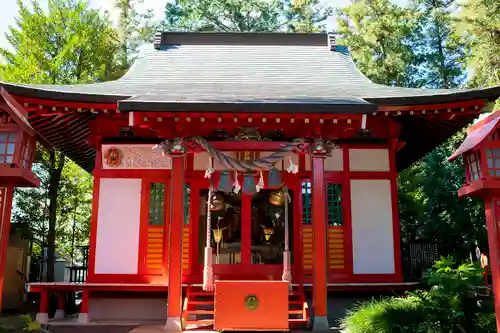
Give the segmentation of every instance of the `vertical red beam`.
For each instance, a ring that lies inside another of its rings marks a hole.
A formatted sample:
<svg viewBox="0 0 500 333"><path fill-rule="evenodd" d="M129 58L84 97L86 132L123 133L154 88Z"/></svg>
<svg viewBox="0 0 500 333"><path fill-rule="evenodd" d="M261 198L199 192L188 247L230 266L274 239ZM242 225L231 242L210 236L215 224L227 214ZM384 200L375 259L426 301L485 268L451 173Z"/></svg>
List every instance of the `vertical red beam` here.
<svg viewBox="0 0 500 333"><path fill-rule="evenodd" d="M89 290L83 290L82 293L82 300L81 305L80 312L78 316L78 322L84 324L89 323L90 319L89 314L89 304L90 294Z"/></svg>
<svg viewBox="0 0 500 333"><path fill-rule="evenodd" d="M97 240L98 220L99 197L100 185L100 176L96 176L96 173L102 170L102 160L101 149L98 142L96 142L97 147L96 151L95 166L93 170L93 189L92 206L90 227L89 244L88 270L86 280L86 282L90 282L94 280L95 268L95 260Z"/></svg>
<svg viewBox="0 0 500 333"><path fill-rule="evenodd" d="M349 146L344 144L341 148L342 150L343 166L342 189L342 202L344 225L344 238L345 268L348 275L352 278L353 272L353 258L352 235L352 218L351 195L351 184L350 159Z"/></svg>
<svg viewBox="0 0 500 333"><path fill-rule="evenodd" d="M396 159L397 139L393 139L389 151L389 163L391 175L390 182L392 208L393 228L393 237L394 255L395 273L397 281L403 281L402 270L402 266L400 234L399 206L398 196L397 179L398 175L396 165Z"/></svg>
<svg viewBox="0 0 500 333"><path fill-rule="evenodd" d="M327 314L327 264L326 260L327 248L327 229L325 199L324 166L325 155L321 154L312 154L312 204L313 232L314 264L313 307L315 315L314 329L319 330L328 329Z"/></svg>
<svg viewBox="0 0 500 333"><path fill-rule="evenodd" d="M487 197L485 200L485 208L486 222L488 235L488 239L491 273L492 271L493 295L500 295L500 260L499 239L500 235L499 233L500 211L500 199L492 197ZM500 332L500 297L495 296L494 301L496 316L496 322L497 332Z"/></svg>
<svg viewBox="0 0 500 333"><path fill-rule="evenodd" d="M241 217L241 252L241 264L251 264L251 238L252 232L251 228L252 200L252 196L246 193L242 193L241 198L242 198Z"/></svg>
<svg viewBox="0 0 500 333"><path fill-rule="evenodd" d="M0 188L0 238L1 236L0 243L0 312L2 308L3 287L5 268L7 257L8 246L9 240L9 235L11 216L12 205L14 190L13 186L8 187Z"/></svg>
<svg viewBox="0 0 500 333"><path fill-rule="evenodd" d="M184 221L184 173L185 155L180 152L177 154L171 154L172 162L170 201L170 225L169 236L165 239L170 241L164 246L168 249L169 262L168 283L168 291L167 322L165 326L165 331L182 331L180 324L182 297L182 229Z"/></svg>

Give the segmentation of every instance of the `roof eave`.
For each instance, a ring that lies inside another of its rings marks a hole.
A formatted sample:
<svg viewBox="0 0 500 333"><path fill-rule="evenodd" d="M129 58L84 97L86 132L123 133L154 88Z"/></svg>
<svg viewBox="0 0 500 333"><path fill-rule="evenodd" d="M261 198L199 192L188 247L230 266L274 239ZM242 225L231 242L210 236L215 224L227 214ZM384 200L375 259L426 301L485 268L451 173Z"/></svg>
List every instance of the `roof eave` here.
<svg viewBox="0 0 500 333"><path fill-rule="evenodd" d="M490 101L496 101L500 96L500 86L497 86L480 89L465 90L460 92L455 92L448 94L441 94L422 96L407 96L397 97L375 98L365 98L366 101L383 106L397 106L416 105L435 104L452 102L456 102L479 99Z"/></svg>
<svg viewBox="0 0 500 333"><path fill-rule="evenodd" d="M376 112L378 107L374 104L368 103L339 103L291 102L200 102L161 102L139 101L130 101L124 100L118 102L118 109L123 113L134 111L135 112L179 112L186 111L207 112L230 113L234 112L251 113L273 113L277 114L286 113L298 114L302 113L307 114L311 114L315 113L320 114L332 113L343 114L366 114Z"/></svg>

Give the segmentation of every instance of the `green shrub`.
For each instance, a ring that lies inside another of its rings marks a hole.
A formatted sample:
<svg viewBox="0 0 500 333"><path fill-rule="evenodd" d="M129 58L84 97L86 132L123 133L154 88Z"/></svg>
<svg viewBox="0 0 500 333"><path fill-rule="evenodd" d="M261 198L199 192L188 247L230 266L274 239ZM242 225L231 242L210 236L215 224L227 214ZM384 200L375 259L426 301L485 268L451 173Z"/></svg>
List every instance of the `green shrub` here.
<svg viewBox="0 0 500 333"><path fill-rule="evenodd" d="M33 321L29 315L21 315L17 316L1 317L0 320L0 333L37 332L41 331L41 327L37 322Z"/></svg>
<svg viewBox="0 0 500 333"><path fill-rule="evenodd" d="M360 304L345 317L340 324L347 333L400 333L404 332L421 333L456 333L495 332L495 318L492 314L491 297L483 294L484 289L482 277L482 269L477 263L457 265L451 257L445 258L441 257L435 264L430 272L425 276L429 289L416 291L405 297L398 297L376 300Z"/></svg>
<svg viewBox="0 0 500 333"><path fill-rule="evenodd" d="M414 332L413 329L425 320L425 314L421 300L416 297L396 297L378 300L374 300L362 303L356 306L341 322L341 327L348 333L389 333Z"/></svg>

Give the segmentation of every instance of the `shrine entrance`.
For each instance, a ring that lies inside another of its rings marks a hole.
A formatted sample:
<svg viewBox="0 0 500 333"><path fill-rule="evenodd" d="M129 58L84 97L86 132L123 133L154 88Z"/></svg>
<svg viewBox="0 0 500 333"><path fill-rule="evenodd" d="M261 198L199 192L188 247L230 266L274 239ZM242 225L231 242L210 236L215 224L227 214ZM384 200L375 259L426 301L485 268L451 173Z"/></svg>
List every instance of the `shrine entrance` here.
<svg viewBox="0 0 500 333"><path fill-rule="evenodd" d="M283 253L285 246L285 192L281 189L262 189L256 194L214 192L212 196L212 209L210 215L212 259L214 274L217 279L252 279L281 280L283 271ZM206 228L208 208L208 189L198 189L199 200L197 240L198 263L200 276L203 268L204 254L204 249L206 245ZM294 219L293 215L294 190L288 190L288 221L289 247L292 254L292 264L293 262L293 229Z"/></svg>

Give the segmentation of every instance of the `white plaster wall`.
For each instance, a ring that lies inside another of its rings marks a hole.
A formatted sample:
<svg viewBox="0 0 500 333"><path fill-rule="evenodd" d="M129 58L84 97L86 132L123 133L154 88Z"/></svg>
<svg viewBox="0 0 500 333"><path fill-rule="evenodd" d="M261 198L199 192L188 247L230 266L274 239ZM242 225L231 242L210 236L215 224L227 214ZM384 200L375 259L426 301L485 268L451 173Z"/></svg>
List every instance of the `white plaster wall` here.
<svg viewBox="0 0 500 333"><path fill-rule="evenodd" d="M390 171L389 156L389 149L349 149L350 169L352 171L380 171L378 172Z"/></svg>
<svg viewBox="0 0 500 333"><path fill-rule="evenodd" d="M166 294L163 298L159 297L143 298L118 298L90 297L89 302L89 315L92 320L118 320L141 321L165 321L167 317Z"/></svg>
<svg viewBox="0 0 500 333"><path fill-rule="evenodd" d="M327 171L343 171L343 153L342 149L336 149L332 150L331 155L326 158L324 162L324 170ZM306 171L311 171L311 163L312 163L310 154L307 154L305 160L305 167Z"/></svg>
<svg viewBox="0 0 500 333"><path fill-rule="evenodd" d="M137 274L138 266L139 234L140 229L141 179L130 179L100 178L99 198L96 251L95 258L95 274Z"/></svg>
<svg viewBox="0 0 500 333"><path fill-rule="evenodd" d="M390 180L351 180L352 233L353 259L353 268L354 274L395 274L392 206Z"/></svg>
<svg viewBox="0 0 500 333"><path fill-rule="evenodd" d="M210 165L210 158L209 154L204 152L199 152L201 153L195 153L194 155L193 168L195 170L200 170L205 171ZM225 170L225 169L215 158L214 160L214 168L217 170ZM235 152L223 152L228 156L235 157Z"/></svg>

